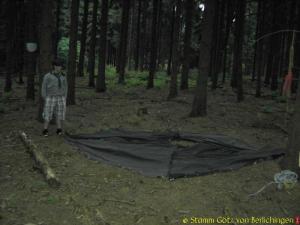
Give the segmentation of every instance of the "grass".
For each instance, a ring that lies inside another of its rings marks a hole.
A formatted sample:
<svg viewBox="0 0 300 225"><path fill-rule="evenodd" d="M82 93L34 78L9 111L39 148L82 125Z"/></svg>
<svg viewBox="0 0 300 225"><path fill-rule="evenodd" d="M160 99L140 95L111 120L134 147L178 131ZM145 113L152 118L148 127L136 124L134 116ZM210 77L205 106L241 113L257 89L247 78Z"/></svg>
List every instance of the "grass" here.
<svg viewBox="0 0 300 225"><path fill-rule="evenodd" d="M130 71L126 71L125 78L125 83L124 85L125 89L133 87L146 87L147 85L149 72L147 71L142 71L128 70ZM107 86L111 89L120 89L120 85L118 85L118 75L115 67L107 65L106 68L106 78ZM166 71L160 71L162 70L155 72L154 83L154 88L159 89L168 88L169 82L171 77L167 75ZM193 69L194 70L190 70L189 81L189 87L191 87L192 88L196 86L197 70ZM179 86L181 78L180 74L179 72L177 77L178 81L178 86ZM95 71L95 74L97 74L97 71ZM88 76L87 73L86 76Z"/></svg>

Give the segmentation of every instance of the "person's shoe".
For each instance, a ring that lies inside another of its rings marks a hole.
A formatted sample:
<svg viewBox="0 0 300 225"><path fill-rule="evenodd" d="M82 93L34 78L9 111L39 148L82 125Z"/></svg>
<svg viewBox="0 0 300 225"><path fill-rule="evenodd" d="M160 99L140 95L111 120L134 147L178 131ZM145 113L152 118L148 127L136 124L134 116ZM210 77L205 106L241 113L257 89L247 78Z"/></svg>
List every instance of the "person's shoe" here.
<svg viewBox="0 0 300 225"><path fill-rule="evenodd" d="M44 135L42 136L48 137L49 133L48 134L48 129L44 129L42 133Z"/></svg>
<svg viewBox="0 0 300 225"><path fill-rule="evenodd" d="M56 134L58 135L62 135L62 129L57 129Z"/></svg>

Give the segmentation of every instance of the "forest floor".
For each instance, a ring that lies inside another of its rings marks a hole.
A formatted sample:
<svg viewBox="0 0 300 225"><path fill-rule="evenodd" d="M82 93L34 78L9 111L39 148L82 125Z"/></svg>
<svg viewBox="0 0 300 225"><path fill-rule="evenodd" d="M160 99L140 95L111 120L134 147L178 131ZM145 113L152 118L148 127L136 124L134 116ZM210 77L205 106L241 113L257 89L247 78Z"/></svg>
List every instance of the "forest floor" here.
<svg viewBox="0 0 300 225"><path fill-rule="evenodd" d="M269 186L255 197L249 199L248 195L257 191L273 179L274 174L281 171L278 161L263 161L237 170L190 178L182 178L171 181L167 179L146 177L132 171L89 160L77 151L61 137L55 135L55 126L51 124L50 137L41 137L42 125L36 121L37 103L24 101L25 85L15 84L13 93L2 97L0 120L0 224L7 225L22 225L26 224L45 225L127 225L143 224L148 225L183 224L183 218L199 217L205 225L205 219L211 218L215 220L212 224L218 224L217 217L230 217L235 219L225 224L255 224L234 220L240 218L263 217L293 218L300 215L300 187L299 182L292 190L277 190L276 185ZM71 133L93 133L102 129L121 128L132 130L159 131L173 130L206 134L222 134L242 140L258 148L267 145L271 147L285 147L287 142L286 123L286 103L267 90L260 99L254 97L252 83L245 80L246 93L245 102L236 103L236 96L230 87L225 86L214 91L209 90L208 99L208 116L204 118L189 118L193 97L193 91L180 91L177 98L167 102L168 85L161 75L155 84L157 87L151 90L145 90L145 74L139 78L127 78L128 82L125 86L116 85L116 77L108 76L108 93L95 93L94 89L86 88L87 78L77 78L76 105L68 107L65 130ZM19 130L25 131L43 152L62 183L59 189L50 188L35 168L33 159L27 153L17 134ZM138 114L139 108L147 108L147 114Z"/></svg>

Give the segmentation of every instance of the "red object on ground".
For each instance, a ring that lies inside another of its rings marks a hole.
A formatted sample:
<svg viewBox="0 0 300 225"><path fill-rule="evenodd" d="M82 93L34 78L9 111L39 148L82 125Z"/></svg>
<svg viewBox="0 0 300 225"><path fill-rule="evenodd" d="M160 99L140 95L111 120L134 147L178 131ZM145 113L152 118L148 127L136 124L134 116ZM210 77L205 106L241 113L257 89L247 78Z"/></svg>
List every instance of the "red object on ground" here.
<svg viewBox="0 0 300 225"><path fill-rule="evenodd" d="M289 71L287 75L285 76L284 81L283 89L282 94L286 96L290 96L291 92L292 80L293 78L292 71Z"/></svg>
<svg viewBox="0 0 300 225"><path fill-rule="evenodd" d="M300 224L300 216L296 216L295 219L295 224L298 225Z"/></svg>

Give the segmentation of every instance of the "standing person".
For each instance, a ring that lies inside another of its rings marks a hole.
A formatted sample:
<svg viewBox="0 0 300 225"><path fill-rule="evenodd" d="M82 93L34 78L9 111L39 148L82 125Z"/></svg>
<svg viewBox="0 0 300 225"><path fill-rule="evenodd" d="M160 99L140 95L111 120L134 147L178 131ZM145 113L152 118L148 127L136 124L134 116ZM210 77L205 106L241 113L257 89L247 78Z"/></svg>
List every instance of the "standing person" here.
<svg viewBox="0 0 300 225"><path fill-rule="evenodd" d="M59 59L56 59L52 62L53 70L46 74L43 79L42 88L42 96L45 102L44 107L43 113L44 123L44 129L42 133L45 137L48 136L48 129L49 123L52 119L53 114L55 114L57 127L57 132L56 130L57 135L62 135L62 123L65 119L66 107L67 87L67 82L62 70L63 68L63 61Z"/></svg>

